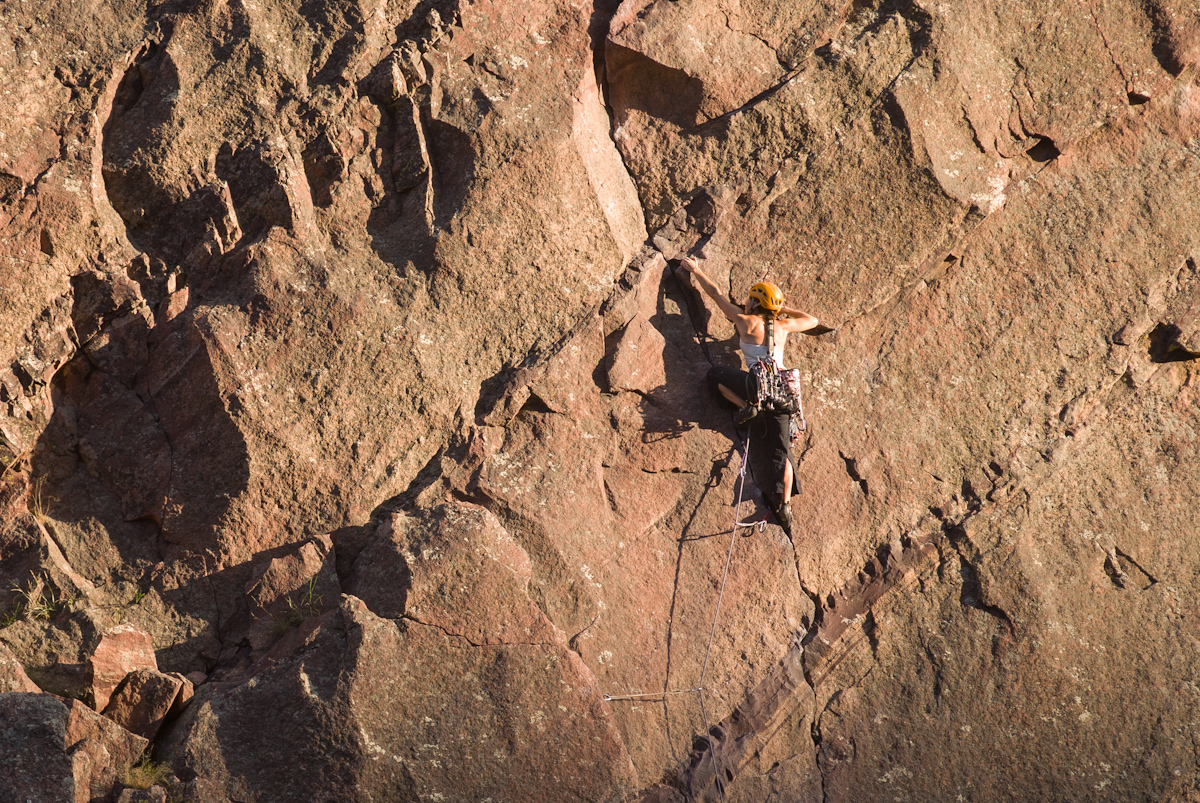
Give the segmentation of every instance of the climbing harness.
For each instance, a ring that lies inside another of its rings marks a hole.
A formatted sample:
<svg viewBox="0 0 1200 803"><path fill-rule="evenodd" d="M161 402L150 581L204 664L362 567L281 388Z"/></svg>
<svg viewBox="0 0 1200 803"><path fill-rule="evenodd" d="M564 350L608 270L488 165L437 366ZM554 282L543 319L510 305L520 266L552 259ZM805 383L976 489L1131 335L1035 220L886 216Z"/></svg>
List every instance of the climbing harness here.
<svg viewBox="0 0 1200 803"><path fill-rule="evenodd" d="M765 343L767 356L753 361L749 367L753 382L753 398L748 400L751 405L763 410L793 415L802 409L800 398L800 374L798 369L784 369L779 366L774 358L775 320L771 317L767 322ZM804 430L803 423L799 430Z"/></svg>

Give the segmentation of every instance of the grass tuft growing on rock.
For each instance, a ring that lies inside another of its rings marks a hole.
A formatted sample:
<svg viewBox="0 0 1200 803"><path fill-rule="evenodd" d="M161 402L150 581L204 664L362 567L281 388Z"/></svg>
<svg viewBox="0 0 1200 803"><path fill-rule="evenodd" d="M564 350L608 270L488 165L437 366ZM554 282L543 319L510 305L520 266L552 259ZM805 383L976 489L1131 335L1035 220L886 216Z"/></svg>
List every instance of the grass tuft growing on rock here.
<svg viewBox="0 0 1200 803"><path fill-rule="evenodd" d="M314 576L308 580L298 602L290 595L286 597L288 609L284 616L276 622L277 634L281 634L290 628L299 626L307 620L320 614L324 596L315 592L318 577Z"/></svg>
<svg viewBox="0 0 1200 803"><path fill-rule="evenodd" d="M155 785L164 786L173 775L173 771L169 765L163 762L155 762L146 755L139 762L128 767L123 774L122 782L125 787L140 790L145 790Z"/></svg>
<svg viewBox="0 0 1200 803"><path fill-rule="evenodd" d="M77 596L63 591L56 597L49 592L46 582L41 576L34 575L27 588L15 582L9 588L19 598L18 603L0 619L0 628L6 627L22 619L49 620L61 611L70 609L78 600Z"/></svg>
<svg viewBox="0 0 1200 803"><path fill-rule="evenodd" d="M28 508L37 523L44 525L48 520L48 516L46 506L46 496L44 492L45 478L40 476L30 487L28 503Z"/></svg>

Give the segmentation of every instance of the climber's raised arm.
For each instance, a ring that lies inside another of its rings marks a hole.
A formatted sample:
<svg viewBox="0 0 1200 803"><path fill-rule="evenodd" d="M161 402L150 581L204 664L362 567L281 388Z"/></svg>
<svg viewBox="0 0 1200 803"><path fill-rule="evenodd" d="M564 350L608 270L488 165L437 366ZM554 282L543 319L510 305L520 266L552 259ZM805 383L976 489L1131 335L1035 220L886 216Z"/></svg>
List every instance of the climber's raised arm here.
<svg viewBox="0 0 1200 803"><path fill-rule="evenodd" d="M782 330L791 333L798 333L810 330L818 326L819 322L816 317L796 309L784 306L779 311L782 316L787 316L779 319L778 324Z"/></svg>
<svg viewBox="0 0 1200 803"><path fill-rule="evenodd" d="M715 301L722 312L730 321L736 323L744 311L731 302L721 292L718 286L700 270L697 260L691 256L684 256L681 261L682 266L695 277L703 290Z"/></svg>

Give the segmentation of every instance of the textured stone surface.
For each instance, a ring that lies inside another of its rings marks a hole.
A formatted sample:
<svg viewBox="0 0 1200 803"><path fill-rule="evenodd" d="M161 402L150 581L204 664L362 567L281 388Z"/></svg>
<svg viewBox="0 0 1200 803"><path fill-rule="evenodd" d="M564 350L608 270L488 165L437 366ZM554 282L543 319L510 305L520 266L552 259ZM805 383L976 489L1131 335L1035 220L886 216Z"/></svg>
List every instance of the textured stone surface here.
<svg viewBox="0 0 1200 803"><path fill-rule="evenodd" d="M384 620L370 613L361 601L349 597L288 644L279 643L250 681L240 684L206 684L165 743L171 762L182 778L203 777L215 800L251 796L260 801L288 801L318 793L340 800L406 799L410 798L560 800L566 795L583 800L614 800L634 787L633 771L589 672L578 656L560 646L545 644L475 645L436 626ZM281 729L290 735L286 741L274 737ZM432 685L408 682L418 676Z"/></svg>
<svg viewBox="0 0 1200 803"><path fill-rule="evenodd" d="M173 710L187 680L145 668L130 672L112 695L102 714L127 730L152 741L169 713Z"/></svg>
<svg viewBox="0 0 1200 803"><path fill-rule="evenodd" d="M18 800L33 803L88 803L112 793L125 768L135 762L147 745L146 740L126 731L75 700L62 701L50 694L0 693L0 741L6 758L0 765L0 792L6 800Z"/></svg>
<svg viewBox="0 0 1200 803"><path fill-rule="evenodd" d="M121 625L104 633L89 660L89 674L95 707L102 712L107 707L114 692L131 673L145 669L157 671L157 662L150 635L131 625Z"/></svg>
<svg viewBox="0 0 1200 803"><path fill-rule="evenodd" d="M273 558L256 568L253 580L247 585L246 594L252 620L247 636L250 646L256 650L266 649L285 630L319 614L333 607L340 592L333 566L332 546L327 539L318 539L300 545L298 549Z"/></svg>
<svg viewBox="0 0 1200 803"><path fill-rule="evenodd" d="M84 694L86 661L103 633L124 622L152 636L160 668L205 680L168 741L196 802L350 795L683 800L728 800L1189 800L1198 794L1195 687L1197 358L1200 354L1200 9L1195 0L965 3L756 0L606 0L597 4L368 0L97 4L86 13L55 1L0 9L0 67L10 113L0 118L0 583L47 590L50 608L17 616L21 593L5 593L0 637L42 689ZM833 332L789 339L788 362L803 369L809 430L799 444L795 536L732 526L760 518L767 467L755 436L739 509L741 439L702 381L709 364L737 365L728 321L668 263L690 252L734 299L765 275ZM286 730L312 769L293 779Z"/></svg>
<svg viewBox="0 0 1200 803"><path fill-rule="evenodd" d="M44 691L79 699L88 699L91 691L89 656L92 649L98 644L101 634L99 623L88 611L58 612L48 620L39 615L23 618L0 630L0 638L21 663L32 680Z"/></svg>
<svg viewBox="0 0 1200 803"><path fill-rule="evenodd" d="M24 692L37 694L40 690L26 674L20 662L6 645L0 643L0 693Z"/></svg>
<svg viewBox="0 0 1200 803"><path fill-rule="evenodd" d="M122 790L117 800L117 803L166 803L168 800L168 794L166 789L160 786L154 785L145 790L126 789Z"/></svg>

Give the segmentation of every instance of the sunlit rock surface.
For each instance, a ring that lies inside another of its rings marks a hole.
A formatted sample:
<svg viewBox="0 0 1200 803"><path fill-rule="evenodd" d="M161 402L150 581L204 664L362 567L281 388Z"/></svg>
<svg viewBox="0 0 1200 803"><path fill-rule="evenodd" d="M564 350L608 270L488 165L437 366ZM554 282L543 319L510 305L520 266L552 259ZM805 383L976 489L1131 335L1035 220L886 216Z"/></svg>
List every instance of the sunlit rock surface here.
<svg viewBox="0 0 1200 803"><path fill-rule="evenodd" d="M1200 362L1200 6L1193 0L1088 3L633 0L592 4L384 0L107 2L88 8L48 0L0 8L0 528L1 638L10 708L62 718L33 686L94 705L86 669L104 634L126 626L150 636L160 676L197 694L143 701L128 682L120 710L153 712L156 758L171 765L173 792L194 803L312 799L841 801L1194 800L1200 793L1200 547ZM768 468L754 432L743 486L741 437L702 379L710 364L737 365L732 328L673 262L689 252L736 298L765 275L832 331L789 341L788 362L803 370L808 429L799 443L795 535L733 526L764 518ZM58 742L22 750L14 779L75 758ZM136 759L137 738L112 725L126 762Z"/></svg>

